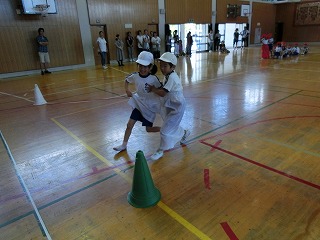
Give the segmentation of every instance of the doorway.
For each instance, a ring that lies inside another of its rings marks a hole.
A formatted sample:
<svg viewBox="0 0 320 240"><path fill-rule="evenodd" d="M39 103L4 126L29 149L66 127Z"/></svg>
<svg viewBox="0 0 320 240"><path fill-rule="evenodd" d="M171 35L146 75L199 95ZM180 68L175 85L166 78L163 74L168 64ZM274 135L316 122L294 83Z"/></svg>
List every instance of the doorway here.
<svg viewBox="0 0 320 240"><path fill-rule="evenodd" d="M218 30L220 31L221 37L220 41L225 41L226 48L233 48L233 35L235 31L236 28L238 28L240 34L243 30L246 26L248 30L249 29L247 23L226 23L224 24L218 24ZM238 47L239 46L241 46L242 37L239 35Z"/></svg>
<svg viewBox="0 0 320 240"><path fill-rule="evenodd" d="M191 51L192 53L197 52L209 51L208 50L208 42L207 38L209 30L209 24L203 24L188 23L184 24L171 24L170 23L169 28L172 34L176 29L179 37L182 41L183 49L184 52L186 48L186 37L189 31L191 32L193 39L193 43ZM171 52L174 52L174 43L172 39L171 48Z"/></svg>
<svg viewBox="0 0 320 240"><path fill-rule="evenodd" d="M97 39L99 36L99 32L102 31L105 33L105 38L107 42L107 49L108 49L106 62L108 63L106 64L110 64L110 54L108 42L108 36L107 32L106 25L92 25L90 26L91 30L91 33L93 50L95 62L95 65L101 65L101 58L99 54L98 53L97 43Z"/></svg>
<svg viewBox="0 0 320 240"><path fill-rule="evenodd" d="M277 24L276 22L275 29L275 35L274 33L275 38L275 42L282 42L283 34L283 24L282 22L278 22Z"/></svg>

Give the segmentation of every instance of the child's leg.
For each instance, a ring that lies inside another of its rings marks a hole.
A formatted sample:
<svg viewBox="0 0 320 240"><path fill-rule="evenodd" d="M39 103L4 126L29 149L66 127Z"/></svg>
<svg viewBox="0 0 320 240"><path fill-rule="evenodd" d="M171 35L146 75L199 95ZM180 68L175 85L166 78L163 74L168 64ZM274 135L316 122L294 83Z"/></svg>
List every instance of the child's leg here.
<svg viewBox="0 0 320 240"><path fill-rule="evenodd" d="M136 120L130 118L127 124L127 125L124 136L123 142L122 144L118 146L113 148L114 150L118 151L122 151L126 149L128 141L132 132L132 130L136 122Z"/></svg>
<svg viewBox="0 0 320 240"><path fill-rule="evenodd" d="M156 126L150 127L151 126L146 126L146 131L149 132L160 132L161 127Z"/></svg>

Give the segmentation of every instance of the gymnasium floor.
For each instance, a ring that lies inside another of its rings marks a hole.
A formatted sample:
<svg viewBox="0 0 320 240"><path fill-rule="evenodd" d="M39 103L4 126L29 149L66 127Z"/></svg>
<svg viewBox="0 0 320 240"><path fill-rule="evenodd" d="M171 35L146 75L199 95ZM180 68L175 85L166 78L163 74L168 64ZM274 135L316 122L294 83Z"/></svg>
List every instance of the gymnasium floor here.
<svg viewBox="0 0 320 240"><path fill-rule="evenodd" d="M153 239L279 240L320 240L320 47L312 45L308 55L279 60L275 59L260 59L260 47L232 51L228 54L208 53L195 53L191 58L179 57L177 70L182 82L187 103L187 108L181 125L192 131L186 146L178 145L157 161L152 161L148 158L157 149L160 139L159 133L147 133L139 123L135 126L126 151L118 153L111 148L121 143L127 121L131 112L124 93L124 79L127 74L137 70L136 63L125 63L125 67L111 66L106 70L96 67L67 71L54 72L49 75L36 75L0 80L0 126L2 143L0 147L0 239L140 239ZM161 199L156 206L148 208L135 208L128 203L127 197L133 186L135 156L138 150L143 151L156 188L161 192ZM34 106L36 83L47 104ZM158 116L155 124L161 126L162 121ZM162 79L160 70L157 75Z"/></svg>

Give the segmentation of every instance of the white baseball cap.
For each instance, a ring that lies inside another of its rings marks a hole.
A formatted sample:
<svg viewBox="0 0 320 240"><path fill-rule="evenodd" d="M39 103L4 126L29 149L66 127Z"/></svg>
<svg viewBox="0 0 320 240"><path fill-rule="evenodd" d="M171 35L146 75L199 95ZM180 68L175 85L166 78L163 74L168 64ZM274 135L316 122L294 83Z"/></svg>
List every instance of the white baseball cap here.
<svg viewBox="0 0 320 240"><path fill-rule="evenodd" d="M166 53L163 53L161 57L160 56L159 60L169 63L172 63L173 65L177 65L177 58L174 54L169 52L164 52Z"/></svg>
<svg viewBox="0 0 320 240"><path fill-rule="evenodd" d="M138 56L138 58L136 62L136 63L140 64L144 66L150 66L148 65L153 64L153 57L152 53L146 51L142 51Z"/></svg>

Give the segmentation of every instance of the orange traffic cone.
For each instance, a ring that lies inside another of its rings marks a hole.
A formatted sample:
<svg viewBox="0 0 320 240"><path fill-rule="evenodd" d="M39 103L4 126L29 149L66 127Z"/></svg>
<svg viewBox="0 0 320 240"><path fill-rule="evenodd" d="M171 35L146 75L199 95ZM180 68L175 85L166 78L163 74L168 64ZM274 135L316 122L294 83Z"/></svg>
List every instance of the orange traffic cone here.
<svg viewBox="0 0 320 240"><path fill-rule="evenodd" d="M37 84L35 84L34 92L34 96L35 100L34 105L42 105L47 104L47 103L42 94Z"/></svg>
<svg viewBox="0 0 320 240"><path fill-rule="evenodd" d="M136 154L136 160L134 170L133 182L132 191L128 195L127 199L129 203L133 206L137 208L145 208L150 207L155 205L159 202L161 198L161 194L159 190L155 187L143 152L140 149Z"/></svg>

